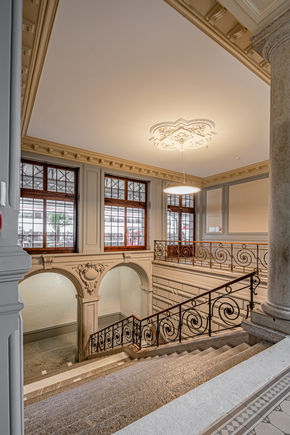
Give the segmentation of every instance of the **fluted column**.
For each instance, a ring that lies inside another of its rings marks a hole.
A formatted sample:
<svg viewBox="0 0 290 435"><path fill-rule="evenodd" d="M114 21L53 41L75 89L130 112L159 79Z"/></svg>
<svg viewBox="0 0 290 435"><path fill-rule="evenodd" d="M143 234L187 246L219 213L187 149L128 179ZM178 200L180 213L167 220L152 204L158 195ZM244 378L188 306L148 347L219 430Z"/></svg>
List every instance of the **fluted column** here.
<svg viewBox="0 0 290 435"><path fill-rule="evenodd" d="M21 44L22 22L22 0L0 0L0 57L1 61L0 72L0 210L2 217L2 228L0 232L0 435L23 435L23 380L22 341L22 322L20 311L23 307L18 288L18 282L29 269L31 264L29 256L17 244L19 189L20 141L21 76Z"/></svg>
<svg viewBox="0 0 290 435"><path fill-rule="evenodd" d="M274 319L282 319L290 322L290 7L285 13L263 29L253 36L253 46L271 65L271 106L270 129L270 203L269 254L268 295L267 300L263 306L263 311Z"/></svg>

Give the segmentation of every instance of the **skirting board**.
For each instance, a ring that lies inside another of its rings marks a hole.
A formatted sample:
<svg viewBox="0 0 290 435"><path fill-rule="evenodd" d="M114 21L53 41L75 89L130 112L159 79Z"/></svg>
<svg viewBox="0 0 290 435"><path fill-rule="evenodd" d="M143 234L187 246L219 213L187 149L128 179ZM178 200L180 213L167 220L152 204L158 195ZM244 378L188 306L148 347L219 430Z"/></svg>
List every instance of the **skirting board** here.
<svg viewBox="0 0 290 435"><path fill-rule="evenodd" d="M67 323L69 324L58 325L38 330L26 332L23 335L23 343L27 343L40 340L47 338L49 338L60 335L73 332L77 332L77 322Z"/></svg>

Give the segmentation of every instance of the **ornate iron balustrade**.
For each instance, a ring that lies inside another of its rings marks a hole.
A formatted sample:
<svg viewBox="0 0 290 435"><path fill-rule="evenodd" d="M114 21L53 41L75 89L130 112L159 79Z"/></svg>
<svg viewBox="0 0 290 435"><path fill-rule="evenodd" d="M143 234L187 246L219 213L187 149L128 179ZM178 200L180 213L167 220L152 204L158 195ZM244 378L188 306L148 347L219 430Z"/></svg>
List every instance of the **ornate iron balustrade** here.
<svg viewBox="0 0 290 435"><path fill-rule="evenodd" d="M139 349L176 341L181 341L205 334L210 336L225 330L238 327L249 316L249 312L254 308L254 295L256 295L256 289L261 281L254 271L246 275L189 299L150 316L140 319L133 315L111 325L95 333L90 336L90 354L130 344L136 345Z"/></svg>
<svg viewBox="0 0 290 435"><path fill-rule="evenodd" d="M175 242L163 240L155 240L154 245L154 260L167 261L187 264L214 269L221 269L236 272L246 273L255 270L258 275L263 276L267 276L268 262L268 243L236 242L223 242L201 241L177 241Z"/></svg>

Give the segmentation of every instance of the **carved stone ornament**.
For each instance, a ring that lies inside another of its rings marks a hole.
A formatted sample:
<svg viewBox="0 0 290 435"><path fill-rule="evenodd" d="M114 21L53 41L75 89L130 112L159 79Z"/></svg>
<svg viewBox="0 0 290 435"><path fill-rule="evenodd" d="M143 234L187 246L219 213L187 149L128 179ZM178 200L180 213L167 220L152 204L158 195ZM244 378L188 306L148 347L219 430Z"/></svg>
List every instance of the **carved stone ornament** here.
<svg viewBox="0 0 290 435"><path fill-rule="evenodd" d="M95 290L100 276L107 266L102 264L85 263L87 264L77 266L75 269L76 269L80 277L80 278L84 284L85 288L89 294L92 294Z"/></svg>
<svg viewBox="0 0 290 435"><path fill-rule="evenodd" d="M151 127L150 131L152 134L151 140L157 148L167 151L177 151L175 150L183 151L187 149L197 149L207 147L212 137L215 133L213 130L215 125L211 120L199 119L187 121L181 118L174 122L165 122L157 124Z"/></svg>
<svg viewBox="0 0 290 435"><path fill-rule="evenodd" d="M52 256L44 256L43 254L42 259L43 263L43 267L45 270L50 269L53 267L54 257Z"/></svg>

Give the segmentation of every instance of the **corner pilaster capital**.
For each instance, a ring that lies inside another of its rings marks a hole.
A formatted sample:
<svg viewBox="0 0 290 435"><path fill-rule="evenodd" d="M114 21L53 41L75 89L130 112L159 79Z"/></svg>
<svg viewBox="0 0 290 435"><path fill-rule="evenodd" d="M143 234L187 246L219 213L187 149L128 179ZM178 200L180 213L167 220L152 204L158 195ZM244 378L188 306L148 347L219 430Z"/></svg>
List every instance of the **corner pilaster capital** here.
<svg viewBox="0 0 290 435"><path fill-rule="evenodd" d="M290 39L290 6L284 14L280 16L271 23L262 29L255 33L251 40L252 40L253 48L265 59L269 62L271 62L271 56L274 50L278 47L285 42Z"/></svg>

